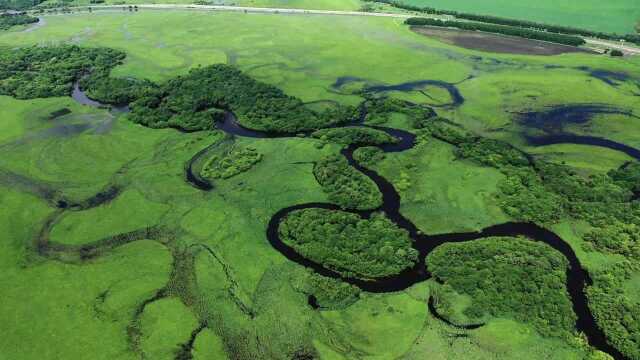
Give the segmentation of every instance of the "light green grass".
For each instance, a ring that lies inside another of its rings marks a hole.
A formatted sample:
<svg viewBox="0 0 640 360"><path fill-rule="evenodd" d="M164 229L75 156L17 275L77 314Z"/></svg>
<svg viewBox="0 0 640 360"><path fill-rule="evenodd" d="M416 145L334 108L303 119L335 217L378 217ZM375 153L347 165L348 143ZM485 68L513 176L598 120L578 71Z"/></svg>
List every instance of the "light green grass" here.
<svg viewBox="0 0 640 360"><path fill-rule="evenodd" d="M545 23L591 29L598 31L624 33L633 33L636 22L640 19L640 8L635 0L612 0L604 2L596 0L563 0L559 1L545 0L535 2L499 0L401 0L405 3L415 5L426 6L469 13L489 15L541 22Z"/></svg>
<svg viewBox="0 0 640 360"><path fill-rule="evenodd" d="M497 169L478 166L470 162L457 160L450 145L431 138L428 143L405 152L386 154L385 159L373 168L390 181L402 196L401 212L410 219L425 233L432 234L478 230L490 225L507 221L508 218L499 207L496 199L498 182L504 177Z"/></svg>
<svg viewBox="0 0 640 360"><path fill-rule="evenodd" d="M197 326L198 324L192 312L177 299L173 298L159 300L150 304L146 307L141 319L141 328L143 336L141 340L141 348L145 356L152 359L173 359L175 358L180 346L188 341L191 333Z"/></svg>

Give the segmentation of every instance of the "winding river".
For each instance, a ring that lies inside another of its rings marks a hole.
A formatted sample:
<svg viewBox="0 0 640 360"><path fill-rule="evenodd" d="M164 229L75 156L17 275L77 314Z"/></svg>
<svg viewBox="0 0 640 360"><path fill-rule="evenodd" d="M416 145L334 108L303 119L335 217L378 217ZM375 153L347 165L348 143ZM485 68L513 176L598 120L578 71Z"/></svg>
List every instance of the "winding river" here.
<svg viewBox="0 0 640 360"><path fill-rule="evenodd" d="M374 171L358 164L353 157L354 151L361 146L351 145L340 151L350 165L371 179L377 186L383 197L383 205L378 209L366 211L345 210L334 204L328 203L307 203L294 205L277 211L269 221L266 232L267 239L274 249L291 261L312 269L319 274L344 281L357 286L364 291L379 293L400 291L432 277L426 269L425 259L429 253L441 244L464 242L494 236L524 236L534 241L543 242L563 254L570 264L567 270L567 289L575 312L577 316L576 329L584 333L590 345L611 355L616 359L626 359L621 353L607 342L604 334L598 326L589 308L584 288L591 284L591 279L582 266L571 246L555 233L532 223L509 222L487 227L480 231L431 235L424 234L408 219L400 213L400 196L391 183ZM415 265L394 276L369 280L345 277L330 269L301 255L279 238L278 228L282 220L294 210L317 208L352 212L366 219L374 212L382 212L399 227L406 230L412 240L412 245L419 253L419 259ZM233 136L263 138L286 137L290 135L264 133L247 129L238 124L232 114L228 113L223 122L217 124L219 129ZM401 139L398 143L379 146L384 152L401 152L412 148L415 144L415 135L406 131L378 126L370 126ZM197 153L185 166L186 179L192 186L207 192L213 188L212 184L193 172L191 166L206 153L212 145ZM108 201L118 194L108 190L105 194L99 194L86 204L90 207L96 206L101 200ZM362 115L358 121L350 126L368 126L363 124L367 109L361 106ZM310 298L309 303L314 307L318 307L315 298ZM640 160L640 154L631 151L630 155ZM610 147L607 143L599 142L594 145ZM89 99L92 106L103 106ZM78 101L82 96L73 97ZM471 325L472 329L481 325ZM563 139L570 143L572 139ZM435 316L446 322L441 316ZM62 209L65 204L59 204Z"/></svg>

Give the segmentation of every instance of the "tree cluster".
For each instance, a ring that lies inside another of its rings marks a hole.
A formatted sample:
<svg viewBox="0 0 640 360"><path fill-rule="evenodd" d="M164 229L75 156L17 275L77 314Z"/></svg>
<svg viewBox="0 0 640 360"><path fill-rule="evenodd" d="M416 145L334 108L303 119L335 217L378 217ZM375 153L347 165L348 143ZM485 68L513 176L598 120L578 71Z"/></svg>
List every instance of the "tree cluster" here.
<svg viewBox="0 0 640 360"><path fill-rule="evenodd" d="M0 10L26 10L43 2L43 0L0 0Z"/></svg>
<svg viewBox="0 0 640 360"><path fill-rule="evenodd" d="M556 43L574 46L579 46L586 43L581 37L547 32L530 29L511 26L491 24L450 20L441 20L429 18L410 18L404 21L408 25L426 26L449 27L473 31L480 31L500 34Z"/></svg>
<svg viewBox="0 0 640 360"><path fill-rule="evenodd" d="M0 14L0 30L7 30L14 26L20 25L24 25L39 22L38 18L34 17L24 14Z"/></svg>
<svg viewBox="0 0 640 360"><path fill-rule="evenodd" d="M21 99L26 99L63 96L69 96L73 89L73 84L85 75L98 74L108 74L112 68L122 63L126 54L120 51L107 48L83 48L73 45L51 47L28 47L13 49L0 49L0 94L12 96Z"/></svg>
<svg viewBox="0 0 640 360"><path fill-rule="evenodd" d="M342 281L341 280L323 276L312 271L308 271L304 284L300 287L300 291L308 295L314 296L317 306L325 310L339 310L347 307L358 301L360 294L360 288Z"/></svg>
<svg viewBox="0 0 640 360"><path fill-rule="evenodd" d="M330 201L337 204L344 209L355 209L359 210L376 209L382 205L382 196L374 182L369 178L349 165L346 159L339 155L334 155L323 158L316 163L313 170L314 176L323 189L327 194Z"/></svg>
<svg viewBox="0 0 640 360"><path fill-rule="evenodd" d="M479 318L486 314L494 316L508 316L524 322L530 323L544 336L570 337L575 325L576 318L566 288L566 270L569 264L564 257L547 245L517 238L489 238L465 243L447 243L436 248L427 258L428 270L438 279L449 285L459 293L471 296L473 304L465 310L465 314L471 318Z"/></svg>
<svg viewBox="0 0 640 360"><path fill-rule="evenodd" d="M369 219L365 219L356 214L315 208L300 210L290 213L279 226L279 235L283 241L305 257L310 259L346 276L364 279L371 279L380 278L397 274L416 263L418 256L417 251L411 247L411 240L405 230L399 228L381 214L375 214Z"/></svg>
<svg viewBox="0 0 640 360"><path fill-rule="evenodd" d="M397 143L399 140L383 131L367 127L355 126L351 127L330 128L318 130L312 133L311 136L321 140L344 145L380 145L393 143Z"/></svg>
<svg viewBox="0 0 640 360"><path fill-rule="evenodd" d="M133 121L150 127L159 128L175 125L179 127L181 123L202 123L200 130L213 128L213 122L203 121L210 118L208 112L213 108L233 111L242 126L259 131L282 133L293 133L316 129L351 120L354 113L353 107L341 107L329 109L322 112L316 112L304 106L300 99L286 95L279 89L271 85L257 81L232 66L220 64L192 69L187 75L177 77L165 83L142 92L141 96L132 104L132 112L130 117Z"/></svg>
<svg viewBox="0 0 640 360"><path fill-rule="evenodd" d="M389 120L391 114L398 113L406 115L409 119L412 127L416 129L422 128L427 125L428 120L436 116L435 110L425 106L398 99L385 97L383 98L368 98L364 105L367 113L367 119L370 123L383 124Z"/></svg>
<svg viewBox="0 0 640 360"><path fill-rule="evenodd" d="M587 288L587 295L589 299L589 304L599 327L603 329L609 342L627 357L634 360L640 359L640 302L637 298L633 298L624 290L624 283L630 280L634 272L640 271L640 267L636 261L623 261L596 272L592 275L593 285Z"/></svg>
<svg viewBox="0 0 640 360"><path fill-rule="evenodd" d="M204 177L218 179L226 179L249 170L256 164L262 160L263 156L260 152L259 154L256 149L251 147L241 147L233 146L231 149L222 155L213 155L205 164L202 169L201 174Z"/></svg>
<svg viewBox="0 0 640 360"><path fill-rule="evenodd" d="M365 147L360 147L354 151L353 156L356 161L360 164L366 167L371 167L385 158L385 154L383 150L377 147L373 146L367 146Z"/></svg>

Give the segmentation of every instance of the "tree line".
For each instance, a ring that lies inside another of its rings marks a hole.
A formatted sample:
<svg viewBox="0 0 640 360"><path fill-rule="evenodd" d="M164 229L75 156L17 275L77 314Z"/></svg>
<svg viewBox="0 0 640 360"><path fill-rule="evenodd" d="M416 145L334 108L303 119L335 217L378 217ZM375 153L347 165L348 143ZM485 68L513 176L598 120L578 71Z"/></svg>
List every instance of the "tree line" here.
<svg viewBox="0 0 640 360"><path fill-rule="evenodd" d="M405 20L405 24L409 25L424 26L451 27L473 31L480 31L520 37L529 39L552 42L562 44L573 46L579 46L586 43L581 37L569 35L559 34L518 27L502 25L490 24L475 22L469 22L450 20L443 20L428 18L410 18Z"/></svg>
<svg viewBox="0 0 640 360"><path fill-rule="evenodd" d="M0 30L7 30L14 26L21 25L25 25L38 22L38 18L34 17L24 14L0 14Z"/></svg>

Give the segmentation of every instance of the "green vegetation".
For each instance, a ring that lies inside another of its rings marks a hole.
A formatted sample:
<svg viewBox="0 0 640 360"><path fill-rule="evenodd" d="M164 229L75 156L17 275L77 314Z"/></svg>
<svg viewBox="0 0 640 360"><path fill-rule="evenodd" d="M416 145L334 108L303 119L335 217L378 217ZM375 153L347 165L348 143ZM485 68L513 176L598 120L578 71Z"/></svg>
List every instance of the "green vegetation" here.
<svg viewBox="0 0 640 360"><path fill-rule="evenodd" d="M474 22L469 22L450 20L441 20L429 18L410 18L405 21L406 25L428 26L449 27L453 27L465 30L478 31L521 37L529 39L545 41L574 46L584 45L585 41L582 38L575 36L551 33L511 26L489 24Z"/></svg>
<svg viewBox="0 0 640 360"><path fill-rule="evenodd" d="M380 145L392 143L397 143L399 140L383 131L372 128L364 127L340 127L342 128L321 129L312 133L313 137L326 141L332 142L345 145Z"/></svg>
<svg viewBox="0 0 640 360"><path fill-rule="evenodd" d="M38 18L34 17L24 14L18 14L14 15L10 14L0 14L0 30L7 30L14 26L21 25L25 25L34 23L38 22Z"/></svg>
<svg viewBox="0 0 640 360"><path fill-rule="evenodd" d="M636 298L631 297L624 293L624 283L629 281L640 269L636 261L624 261L597 272L592 276L594 285L587 289L590 306L598 323L604 330L608 340L628 357L632 359L640 358L640 301Z"/></svg>
<svg viewBox="0 0 640 360"><path fill-rule="evenodd" d="M0 0L0 9L5 10L25 10L42 2L42 0Z"/></svg>
<svg viewBox="0 0 640 360"><path fill-rule="evenodd" d="M366 176L349 165L344 157L340 155L334 155L322 159L316 163L313 169L313 173L319 183L327 194L330 201L337 204L344 209L356 209L361 210L378 208L382 203L382 196L374 182Z"/></svg>
<svg viewBox="0 0 640 360"><path fill-rule="evenodd" d="M368 100L365 104L367 112L367 122L374 124L383 124L389 121L391 117L394 113L399 113L408 117L412 127L417 129L425 126L428 120L436 116L435 111L429 107L411 103L409 102L393 98L374 98Z"/></svg>
<svg viewBox="0 0 640 360"><path fill-rule="evenodd" d="M360 147L354 151L353 156L356 161L362 165L367 167L371 167L385 158L385 154L380 148L373 146L368 146L364 147Z"/></svg>
<svg viewBox="0 0 640 360"><path fill-rule="evenodd" d="M19 99L28 99L44 97L67 96L71 94L74 82L79 80L83 75L89 75L93 78L108 75L112 68L122 63L125 57L124 52L106 48L85 48L72 45L70 46L40 47L27 47L15 49L1 49L0 54L0 94L12 96Z"/></svg>
<svg viewBox="0 0 640 360"><path fill-rule="evenodd" d="M317 274L309 270L308 276L304 279L304 283L300 285L300 290L304 293L314 297L318 307L324 310L338 310L346 308L354 303L359 299L361 292L359 288L339 280L326 277Z"/></svg>
<svg viewBox="0 0 640 360"><path fill-rule="evenodd" d="M236 137L236 148L252 147L264 158L250 170L216 183L214 191L202 192L184 181L184 166L195 154L219 140L219 132L184 133L146 128L127 121L127 116L77 104L69 96L70 86L63 97L23 100L0 95L0 227L4 235L0 243L1 288L0 320L9 331L0 339L1 354L13 359L138 358L142 357L174 358L198 323L207 325L196 337L191 353L195 359L310 357L329 358L470 358L585 359L591 352L584 343L540 335L529 322L487 316L485 327L471 331L454 330L429 315L425 305L433 284L430 280L396 293L373 294L361 291L354 303L356 289L323 278L311 293L305 287L313 282L304 268L287 260L266 242L265 229L273 214L285 207L308 202L332 202L313 176L313 164L337 153L341 146L306 137L259 139ZM116 48L128 56L112 70L102 86L81 85L92 98L136 99L138 90L128 92L129 80L146 89L145 78L159 85L199 67L227 62L254 79L270 84L307 103L318 102L331 109L336 102L356 107L364 99L356 93L345 95L331 89L338 76L363 78L359 84L390 85L435 78L455 85L466 100L457 109L438 108L438 112L458 128L499 139L561 165L565 160L581 178L615 169L630 158L591 146L560 145L535 147L525 144L512 117L519 112L562 103L604 102L637 111L637 59L571 54L554 57L487 55L450 46L416 35L390 18L275 15L173 11L124 12L44 16L46 24L29 32L0 32L3 49L72 42L82 46ZM394 112L369 117L366 121L420 133L420 146L403 152L383 154L373 148L360 148L353 157L366 153L372 167L401 193L401 212L426 233L474 230L510 220L498 204L498 185L506 174L477 161L502 165L516 158L508 154L478 154L478 161L458 157L456 147L414 129L412 115ZM110 202L87 211L67 210L51 230L51 247L80 246L122 231L156 225L170 230L171 240L140 240L114 248L100 248L92 259L71 264L38 253L34 243L46 219L59 210L41 196L52 192L80 202L110 185L118 185L121 194ZM564 218L552 228L569 242L590 272L624 257L595 249L583 251L584 235L592 230L590 223ZM568 129L638 146L635 119L605 115L596 117L589 126ZM425 105L447 95L443 89L428 86L417 90L386 90L388 97ZM626 308L615 305L607 331L634 348L634 334L618 328ZM583 67L630 75L615 86L590 75ZM628 299L637 299L638 271L624 285ZM605 315L611 298L608 289L599 301ZM149 302L138 316L142 304L156 297L161 289L169 289L165 298ZM308 306L309 294L316 296L321 312ZM623 177L610 181L631 192ZM194 168L199 169L218 149L213 150ZM60 326L74 330L61 338ZM304 107L322 112L317 104Z"/></svg>
<svg viewBox="0 0 640 360"><path fill-rule="evenodd" d="M220 109L228 109L234 112L239 123L247 128L264 131L284 133L291 133L315 129L350 120L353 110L349 108L330 109L320 113L316 113L305 107L299 99L286 95L276 87L257 81L231 66L219 64L191 70L188 75L177 77L156 88L151 88L144 92L132 105L131 119L137 123L156 128L171 126L189 130L207 130L213 128L213 122L219 117Z"/></svg>
<svg viewBox="0 0 640 360"><path fill-rule="evenodd" d="M543 244L535 243L524 239L508 238L491 238L460 244L444 244L434 250L427 258L427 266L431 273L460 293L470 295L474 301L465 311L468 316L475 318L488 314L495 316L505 316L532 323L539 332L546 336L570 337L576 318L565 287L567 262L562 255Z"/></svg>
<svg viewBox="0 0 640 360"><path fill-rule="evenodd" d="M216 179L220 178L225 179L249 170L256 164L262 160L262 154L258 153L255 148L249 147L236 147L234 146L222 156L214 155L206 162L201 172L203 176Z"/></svg>
<svg viewBox="0 0 640 360"><path fill-rule="evenodd" d="M411 247L411 241L405 230L399 229L382 215L376 213L369 219L363 219L359 215L345 212L320 209L306 209L290 213L279 226L279 233L283 241L294 248L304 256L346 276L352 276L363 279L371 279L394 275L409 267L413 266L417 259L417 251Z"/></svg>
<svg viewBox="0 0 640 360"><path fill-rule="evenodd" d="M560 3L549 0L543 0L535 4L518 2L507 2L499 0L483 0L479 1L461 0L399 0L398 3L422 8L427 7L468 14L480 14L487 17L491 16L512 19L520 19L547 24L551 24L568 27L591 29L595 31L624 34L632 32L635 23L640 15L640 11L633 0L615 0L604 3L596 0L584 0L579 3L571 1Z"/></svg>

